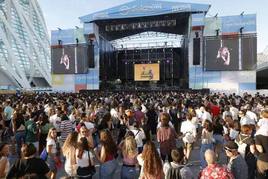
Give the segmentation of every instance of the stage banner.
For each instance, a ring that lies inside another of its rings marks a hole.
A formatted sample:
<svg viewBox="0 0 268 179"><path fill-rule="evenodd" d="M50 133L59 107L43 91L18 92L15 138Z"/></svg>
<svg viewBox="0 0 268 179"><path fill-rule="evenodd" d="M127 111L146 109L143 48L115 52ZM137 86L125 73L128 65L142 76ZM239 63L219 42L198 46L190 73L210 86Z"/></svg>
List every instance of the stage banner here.
<svg viewBox="0 0 268 179"><path fill-rule="evenodd" d="M160 79L160 68L158 63L154 64L135 64L134 69L134 73L135 79L133 80L138 81L159 81Z"/></svg>
<svg viewBox="0 0 268 179"><path fill-rule="evenodd" d="M166 14L180 13L187 12L207 12L211 5L207 4L190 3L172 2L163 1L147 0L136 0L138 1L134 1L127 3L108 9L91 14L84 16L80 17L80 20L84 23L86 23L91 22L96 20L115 19L126 18L137 17L152 16Z"/></svg>

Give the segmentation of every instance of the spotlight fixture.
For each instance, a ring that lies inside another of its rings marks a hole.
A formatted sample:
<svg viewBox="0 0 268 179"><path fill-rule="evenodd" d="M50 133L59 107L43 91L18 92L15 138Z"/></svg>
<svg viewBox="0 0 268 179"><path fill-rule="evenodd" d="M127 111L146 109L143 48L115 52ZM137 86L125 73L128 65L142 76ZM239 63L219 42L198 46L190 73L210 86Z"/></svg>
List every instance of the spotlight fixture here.
<svg viewBox="0 0 268 179"><path fill-rule="evenodd" d="M243 32L244 27L241 27L240 30L240 34L244 33Z"/></svg>

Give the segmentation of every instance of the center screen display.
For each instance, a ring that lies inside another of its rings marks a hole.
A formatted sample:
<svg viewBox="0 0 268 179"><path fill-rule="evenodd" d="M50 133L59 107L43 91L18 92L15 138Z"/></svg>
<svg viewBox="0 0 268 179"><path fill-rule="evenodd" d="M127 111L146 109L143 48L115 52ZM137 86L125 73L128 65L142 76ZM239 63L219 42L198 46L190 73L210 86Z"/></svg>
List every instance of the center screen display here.
<svg viewBox="0 0 268 179"><path fill-rule="evenodd" d="M160 68L158 63L154 63L156 64L135 64L134 69L134 73L135 81L159 81L160 79Z"/></svg>

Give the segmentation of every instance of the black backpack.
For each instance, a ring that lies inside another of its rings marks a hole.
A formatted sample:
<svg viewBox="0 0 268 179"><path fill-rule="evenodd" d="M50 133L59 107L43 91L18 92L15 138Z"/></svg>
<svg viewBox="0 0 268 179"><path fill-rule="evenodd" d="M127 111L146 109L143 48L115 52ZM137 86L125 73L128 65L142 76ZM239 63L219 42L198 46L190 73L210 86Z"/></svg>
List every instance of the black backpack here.
<svg viewBox="0 0 268 179"><path fill-rule="evenodd" d="M179 168L174 168L170 165L169 171L168 169L166 176L166 179L181 179L180 171L183 167L184 166L177 167Z"/></svg>

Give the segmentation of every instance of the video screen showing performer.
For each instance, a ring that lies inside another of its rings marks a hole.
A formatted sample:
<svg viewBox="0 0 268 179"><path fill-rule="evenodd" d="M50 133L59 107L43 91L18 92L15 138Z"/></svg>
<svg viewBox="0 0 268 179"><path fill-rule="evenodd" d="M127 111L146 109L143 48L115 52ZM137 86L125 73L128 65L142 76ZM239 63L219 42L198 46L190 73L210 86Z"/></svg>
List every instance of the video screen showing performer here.
<svg viewBox="0 0 268 179"><path fill-rule="evenodd" d="M74 74L75 72L75 52L74 47L70 46L65 46L63 47L52 48L51 50L52 66L52 73L55 74Z"/></svg>
<svg viewBox="0 0 268 179"><path fill-rule="evenodd" d="M207 39L206 42L206 47L205 64L206 70L217 71L226 71L239 70L239 48L238 39Z"/></svg>

